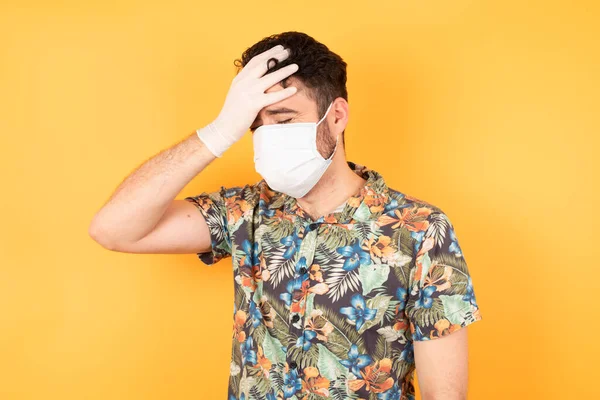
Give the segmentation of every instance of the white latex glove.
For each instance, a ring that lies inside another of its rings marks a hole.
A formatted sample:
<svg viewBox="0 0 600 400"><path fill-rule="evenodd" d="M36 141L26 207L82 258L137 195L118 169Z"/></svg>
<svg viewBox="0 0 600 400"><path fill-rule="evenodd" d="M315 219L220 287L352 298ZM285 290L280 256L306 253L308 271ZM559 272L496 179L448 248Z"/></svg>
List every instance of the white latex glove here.
<svg viewBox="0 0 600 400"><path fill-rule="evenodd" d="M286 78L298 70L298 65L294 63L286 66L274 72L264 75L268 69L268 60L272 58L282 61L289 57L289 51L280 45L278 45L252 58L236 76L233 80L221 111L216 119L203 128L197 130L198 137L215 156L220 157L229 147L240 139L248 130L262 108L282 100L296 93L297 88L292 86L275 92L265 93L267 89Z"/></svg>

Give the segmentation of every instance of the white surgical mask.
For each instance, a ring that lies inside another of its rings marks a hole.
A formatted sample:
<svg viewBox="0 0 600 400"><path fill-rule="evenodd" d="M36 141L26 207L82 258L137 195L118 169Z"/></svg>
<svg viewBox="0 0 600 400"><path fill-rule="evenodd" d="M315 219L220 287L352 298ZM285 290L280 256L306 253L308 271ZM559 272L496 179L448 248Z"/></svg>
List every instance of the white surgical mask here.
<svg viewBox="0 0 600 400"><path fill-rule="evenodd" d="M254 153L254 161L256 170L265 180L272 189L296 198L303 197L315 186L330 165L337 146L338 138L336 138L336 145L333 153L328 159L324 159L317 149L317 127L326 117L333 103L331 103L322 119L318 122L309 122L262 125L255 130L253 135Z"/></svg>

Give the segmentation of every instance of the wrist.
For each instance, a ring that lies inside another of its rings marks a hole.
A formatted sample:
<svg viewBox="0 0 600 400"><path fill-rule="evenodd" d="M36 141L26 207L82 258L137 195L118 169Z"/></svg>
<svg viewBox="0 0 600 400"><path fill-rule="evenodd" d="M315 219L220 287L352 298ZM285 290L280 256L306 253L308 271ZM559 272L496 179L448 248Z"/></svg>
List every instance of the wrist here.
<svg viewBox="0 0 600 400"><path fill-rule="evenodd" d="M197 133L204 128L200 128L194 132L189 136L189 142L193 149L193 153L194 158L205 159L209 159L211 161L218 157L210 150L200 137L201 136Z"/></svg>

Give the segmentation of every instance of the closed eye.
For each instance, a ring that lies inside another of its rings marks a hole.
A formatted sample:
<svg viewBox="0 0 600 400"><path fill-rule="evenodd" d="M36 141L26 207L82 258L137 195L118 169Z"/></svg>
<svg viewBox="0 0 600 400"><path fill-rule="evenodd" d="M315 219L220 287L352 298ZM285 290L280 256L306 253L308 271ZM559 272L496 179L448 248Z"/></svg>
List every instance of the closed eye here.
<svg viewBox="0 0 600 400"><path fill-rule="evenodd" d="M279 121L278 120L277 124L283 124L288 123L294 118L290 118L290 119ZM257 126L256 127L252 127L251 126L250 131L253 132L259 127L261 126Z"/></svg>

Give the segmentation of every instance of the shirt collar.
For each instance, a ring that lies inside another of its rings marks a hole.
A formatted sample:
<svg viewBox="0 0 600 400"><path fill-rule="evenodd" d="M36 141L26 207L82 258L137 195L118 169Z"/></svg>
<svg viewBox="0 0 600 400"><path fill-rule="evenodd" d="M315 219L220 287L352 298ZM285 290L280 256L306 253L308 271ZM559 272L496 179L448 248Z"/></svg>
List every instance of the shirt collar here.
<svg viewBox="0 0 600 400"><path fill-rule="evenodd" d="M349 161L348 165L355 173L366 180L365 184L358 193L348 199L342 212L333 213L322 217L315 222L338 223L344 224L356 222L366 222L377 219L383 212L389 201L389 189L383 178L379 173L364 166ZM275 209L283 208L284 214L293 214L301 218L310 219L299 206L295 198L280 192L272 192L266 195L268 199L268 209Z"/></svg>

